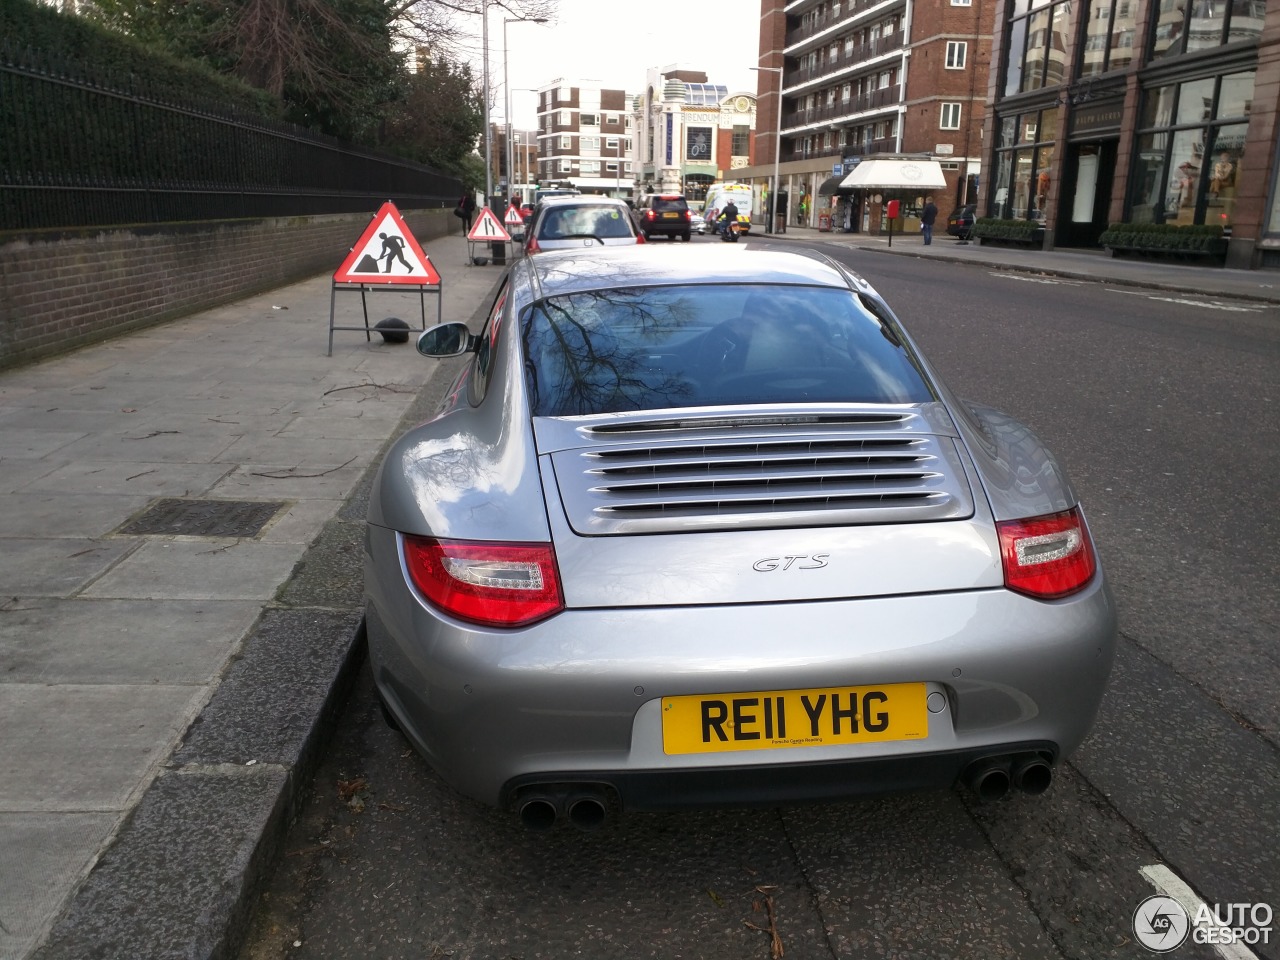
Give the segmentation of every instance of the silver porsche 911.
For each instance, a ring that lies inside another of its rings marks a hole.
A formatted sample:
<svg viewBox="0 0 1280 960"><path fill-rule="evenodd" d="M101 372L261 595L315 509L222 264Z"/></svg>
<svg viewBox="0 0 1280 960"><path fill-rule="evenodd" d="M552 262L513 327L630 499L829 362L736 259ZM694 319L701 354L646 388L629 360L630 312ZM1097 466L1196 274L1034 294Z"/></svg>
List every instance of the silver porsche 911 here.
<svg viewBox="0 0 1280 960"><path fill-rule="evenodd" d="M417 349L430 357L463 357L464 366L438 415L399 438L385 459L372 494L366 543L366 620L373 673L386 713L449 784L475 799L515 811L530 828L597 826L618 812L689 806L776 803L967 784L983 798L1048 789L1055 768L1087 735L1114 657L1115 613L1080 505L1060 466L1026 426L993 409L958 400L941 383L883 299L863 279L818 254L716 245L711 249L624 247L528 257L511 267L481 331L450 323L423 332Z"/></svg>

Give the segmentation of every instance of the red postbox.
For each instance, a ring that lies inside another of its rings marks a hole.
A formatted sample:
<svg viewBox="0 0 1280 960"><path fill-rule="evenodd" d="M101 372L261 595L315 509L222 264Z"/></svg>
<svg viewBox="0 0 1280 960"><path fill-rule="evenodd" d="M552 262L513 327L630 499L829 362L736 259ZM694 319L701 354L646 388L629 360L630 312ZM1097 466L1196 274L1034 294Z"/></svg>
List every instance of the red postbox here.
<svg viewBox="0 0 1280 960"><path fill-rule="evenodd" d="M886 210L886 217L891 220L895 220L899 217L900 205L900 201L895 199L887 201Z"/></svg>

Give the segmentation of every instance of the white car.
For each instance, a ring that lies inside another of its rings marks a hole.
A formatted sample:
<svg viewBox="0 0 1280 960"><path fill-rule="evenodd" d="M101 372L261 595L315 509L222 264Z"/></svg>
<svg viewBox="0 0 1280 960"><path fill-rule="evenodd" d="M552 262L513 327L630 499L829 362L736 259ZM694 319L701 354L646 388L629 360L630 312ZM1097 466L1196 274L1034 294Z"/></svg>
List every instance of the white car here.
<svg viewBox="0 0 1280 960"><path fill-rule="evenodd" d="M695 211L691 211L691 226L693 230L699 234L704 234L708 231L704 216L700 213Z"/></svg>

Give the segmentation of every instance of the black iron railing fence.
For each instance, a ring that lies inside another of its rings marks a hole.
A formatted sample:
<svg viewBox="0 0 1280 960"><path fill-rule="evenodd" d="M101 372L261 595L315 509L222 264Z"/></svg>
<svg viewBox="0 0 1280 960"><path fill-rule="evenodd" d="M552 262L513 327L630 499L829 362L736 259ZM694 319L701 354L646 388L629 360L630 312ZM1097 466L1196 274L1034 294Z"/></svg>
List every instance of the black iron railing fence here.
<svg viewBox="0 0 1280 960"><path fill-rule="evenodd" d="M46 51L17 49L0 40L0 230L72 228L362 212L390 199L407 208L454 206L463 187L458 179L410 162L356 148L328 137L229 106L202 103L197 90L184 103L148 90L124 76L94 74L93 65L67 62Z"/></svg>

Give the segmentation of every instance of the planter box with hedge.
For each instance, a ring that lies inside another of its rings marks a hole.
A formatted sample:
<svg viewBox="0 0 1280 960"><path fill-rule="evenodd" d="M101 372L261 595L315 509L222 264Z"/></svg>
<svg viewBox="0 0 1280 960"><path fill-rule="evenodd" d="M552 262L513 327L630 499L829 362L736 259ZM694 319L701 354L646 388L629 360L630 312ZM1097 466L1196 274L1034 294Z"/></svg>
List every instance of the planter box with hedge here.
<svg viewBox="0 0 1280 960"><path fill-rule="evenodd" d="M1044 227L1039 221L1024 219L979 218L975 222L972 236L982 244L994 243L1035 247L1039 248L1043 245Z"/></svg>
<svg viewBox="0 0 1280 960"><path fill-rule="evenodd" d="M1114 256L1128 254L1174 258L1225 258L1228 242L1221 227L1216 225L1188 225L1141 223L1114 223L1099 237L1099 243Z"/></svg>

